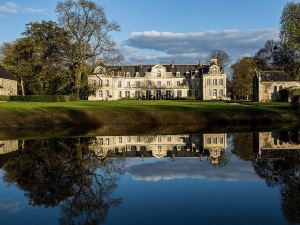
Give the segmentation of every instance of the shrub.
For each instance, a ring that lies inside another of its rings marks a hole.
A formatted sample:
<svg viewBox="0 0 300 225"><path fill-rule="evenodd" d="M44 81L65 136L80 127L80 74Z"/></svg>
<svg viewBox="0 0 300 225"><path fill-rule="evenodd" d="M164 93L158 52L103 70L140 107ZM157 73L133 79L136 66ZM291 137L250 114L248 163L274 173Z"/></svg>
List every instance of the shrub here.
<svg viewBox="0 0 300 225"><path fill-rule="evenodd" d="M64 102L75 101L79 100L79 97L76 95L70 95L72 96L64 95L28 95L26 96L9 96L9 101L15 101L34 102Z"/></svg>
<svg viewBox="0 0 300 225"><path fill-rule="evenodd" d="M0 101L9 101L10 100L9 96L1 95L0 96Z"/></svg>

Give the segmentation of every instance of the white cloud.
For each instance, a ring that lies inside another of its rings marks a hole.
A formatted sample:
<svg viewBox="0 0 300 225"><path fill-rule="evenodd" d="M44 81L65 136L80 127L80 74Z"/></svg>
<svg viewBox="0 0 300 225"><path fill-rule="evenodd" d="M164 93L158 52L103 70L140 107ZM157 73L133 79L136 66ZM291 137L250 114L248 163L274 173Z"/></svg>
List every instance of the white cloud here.
<svg viewBox="0 0 300 225"><path fill-rule="evenodd" d="M187 33L161 32L155 31L135 32L131 33L130 37L121 44L121 49L128 63L135 63L138 61L143 61L149 63L155 63L159 62L164 63L168 63L172 60L174 60L178 63L195 63L201 59L206 60L212 50L220 49L226 51L230 56L232 61L242 56L249 55L253 55L258 49L262 47L267 40L278 38L278 29L248 30L244 31L236 29L227 29L225 30L214 30L205 32Z"/></svg>
<svg viewBox="0 0 300 225"><path fill-rule="evenodd" d="M19 5L13 2L6 2L0 5L0 16L7 16L10 14L15 14L19 13L28 14L42 14L47 13L47 9L43 8L37 8L29 6L23 5Z"/></svg>

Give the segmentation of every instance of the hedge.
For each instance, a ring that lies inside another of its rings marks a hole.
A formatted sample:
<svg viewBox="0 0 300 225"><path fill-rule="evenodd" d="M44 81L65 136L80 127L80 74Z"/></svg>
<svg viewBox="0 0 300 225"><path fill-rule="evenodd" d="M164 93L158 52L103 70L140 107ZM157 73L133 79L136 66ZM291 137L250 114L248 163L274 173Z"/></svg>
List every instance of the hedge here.
<svg viewBox="0 0 300 225"><path fill-rule="evenodd" d="M9 101L9 96L1 95L0 96L0 101Z"/></svg>
<svg viewBox="0 0 300 225"><path fill-rule="evenodd" d="M15 101L32 102L64 102L75 101L79 100L79 96L75 95L29 95L25 96L0 96L0 101Z"/></svg>

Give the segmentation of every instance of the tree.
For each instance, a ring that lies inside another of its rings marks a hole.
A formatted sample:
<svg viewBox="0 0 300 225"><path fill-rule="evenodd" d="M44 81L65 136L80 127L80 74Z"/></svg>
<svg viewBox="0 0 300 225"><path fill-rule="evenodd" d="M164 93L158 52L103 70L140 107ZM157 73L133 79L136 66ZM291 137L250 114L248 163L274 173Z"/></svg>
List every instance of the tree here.
<svg viewBox="0 0 300 225"><path fill-rule="evenodd" d="M34 59L34 43L32 39L28 38L22 38L12 43L8 43L4 44L1 50L3 57L1 61L3 66L9 71L17 77L21 88L21 92L24 97L25 94L25 87L24 82L29 83L33 78L35 74L35 69L36 67Z"/></svg>
<svg viewBox="0 0 300 225"><path fill-rule="evenodd" d="M233 89L234 95L240 99L245 99L249 100L249 98L251 98L253 91L253 87L252 80L256 65L253 58L251 57L244 57L240 59L237 62L231 66L233 73Z"/></svg>
<svg viewBox="0 0 300 225"><path fill-rule="evenodd" d="M106 59L108 61L116 56L118 52L115 43L109 34L114 31L119 31L120 27L115 21L108 21L103 8L92 1L88 0L66 0L58 2L56 9L59 23L70 35L74 48L70 56L71 66L70 70L71 70L72 77L77 93L79 92L81 85L82 78L86 75L85 65L91 65L100 58Z"/></svg>
<svg viewBox="0 0 300 225"><path fill-rule="evenodd" d="M289 2L285 7L282 13L281 20L280 37L283 48L285 53L286 53L284 58L285 60L285 70L292 76L297 79L300 79L300 3Z"/></svg>
<svg viewBox="0 0 300 225"><path fill-rule="evenodd" d="M211 53L210 58L213 59L218 59L219 66L223 67L223 68L228 64L229 60L229 56L225 51L221 50L213 50Z"/></svg>

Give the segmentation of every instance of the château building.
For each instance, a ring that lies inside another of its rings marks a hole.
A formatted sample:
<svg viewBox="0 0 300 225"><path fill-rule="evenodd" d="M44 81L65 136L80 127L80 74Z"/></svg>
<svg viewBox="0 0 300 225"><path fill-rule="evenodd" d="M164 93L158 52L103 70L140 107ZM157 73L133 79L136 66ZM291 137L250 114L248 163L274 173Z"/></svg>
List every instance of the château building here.
<svg viewBox="0 0 300 225"><path fill-rule="evenodd" d="M10 74L1 66L0 67L0 95L6 95L4 96L13 95L17 95L17 79Z"/></svg>
<svg viewBox="0 0 300 225"><path fill-rule="evenodd" d="M88 100L117 100L126 98L131 99L183 99L187 98L205 100L217 100L226 98L226 82L227 76L218 65L218 61L215 59L210 60L212 61L191 65L177 65L173 63L166 65L159 64L155 65L123 66L99 67L96 68L95 73L89 76L89 84L95 87L96 91L95 95L90 96Z"/></svg>

